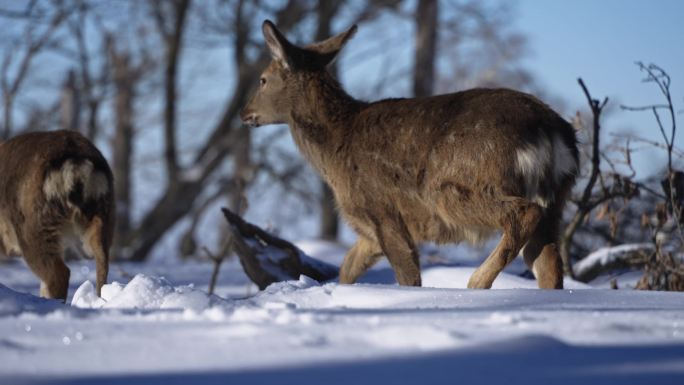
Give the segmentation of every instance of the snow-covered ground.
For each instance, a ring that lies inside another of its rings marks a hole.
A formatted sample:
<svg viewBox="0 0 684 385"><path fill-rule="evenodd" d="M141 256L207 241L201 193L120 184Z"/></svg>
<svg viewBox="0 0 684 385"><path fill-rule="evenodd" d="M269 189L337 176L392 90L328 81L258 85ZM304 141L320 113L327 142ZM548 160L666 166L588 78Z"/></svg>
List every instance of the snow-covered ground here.
<svg viewBox="0 0 684 385"><path fill-rule="evenodd" d="M299 281L277 283L261 293L248 282L236 260L223 265L215 297L205 294L212 266L196 262L166 262L112 265L109 284L103 290L103 300L96 297L91 283L94 275L93 265L86 261L73 262L69 306L37 297L38 283L21 261L0 266L0 384L50 383L105 384L185 384L203 383L290 384L520 384L684 384L684 294L605 289L609 280L604 276L591 286L566 280L566 291L538 291L534 282L517 275L523 269L518 261L495 281L495 291L464 290L474 260L459 261L434 255L424 263L423 288L405 288L394 285L391 271L385 261L377 266L357 285L319 284L303 276ZM334 263L340 263L344 249L310 241L301 245L309 255Z"/></svg>

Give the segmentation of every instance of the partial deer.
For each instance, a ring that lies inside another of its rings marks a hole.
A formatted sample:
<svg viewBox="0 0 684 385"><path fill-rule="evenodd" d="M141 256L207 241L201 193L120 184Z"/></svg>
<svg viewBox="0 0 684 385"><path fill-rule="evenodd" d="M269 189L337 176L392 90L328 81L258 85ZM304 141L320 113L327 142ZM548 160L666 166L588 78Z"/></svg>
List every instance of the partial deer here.
<svg viewBox="0 0 684 385"><path fill-rule="evenodd" d="M23 255L28 266L41 281L40 295L44 297L60 299L65 301L67 297L70 272L63 259L63 252L67 242L75 238L82 242L84 252L96 260L97 292L100 296L102 286L106 283L108 272L109 249L112 241L115 217L112 173L105 159L95 146L79 133L72 131L54 131L23 134L0 144L0 253L7 255Z"/></svg>
<svg viewBox="0 0 684 385"><path fill-rule="evenodd" d="M541 101L531 95L507 89L475 89L438 96L408 99L388 99L370 103L359 101L348 95L326 69L356 30L356 26L328 40L302 47L290 43L269 20L262 27L264 38L273 60L261 76L258 88L241 113L242 120L252 125L288 124L297 147L333 189L341 213L358 234L357 242L346 255L340 271L340 283L353 283L383 255L387 256L399 284L421 286L421 278L417 242L428 241L446 243L467 240L477 244L500 230L503 235L497 247L472 275L468 283L468 288L490 288L497 275L523 250L524 260L535 276L540 288L563 288L563 278L560 257L556 245L563 206L574 183L578 167L577 140L572 126Z"/></svg>

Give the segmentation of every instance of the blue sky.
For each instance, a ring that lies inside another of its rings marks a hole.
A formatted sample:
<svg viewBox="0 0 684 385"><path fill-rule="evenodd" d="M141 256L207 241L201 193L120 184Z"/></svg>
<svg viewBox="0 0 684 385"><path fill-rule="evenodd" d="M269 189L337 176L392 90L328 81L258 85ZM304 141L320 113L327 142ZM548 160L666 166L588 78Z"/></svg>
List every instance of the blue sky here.
<svg viewBox="0 0 684 385"><path fill-rule="evenodd" d="M581 76L595 97L609 96L614 103L634 105L655 103L662 101L652 85L639 83L643 76L634 64L637 60L656 63L668 71L672 78L672 90L676 107L684 110L684 46L681 41L684 36L684 1L603 0L599 1L519 0L516 23L519 29L528 36L532 53L527 60L528 66L543 84L552 92L558 94L575 107L586 102L575 79ZM650 114L616 111L607 119L606 128L611 129L618 127L631 128L643 135L657 138L653 119ZM676 142L679 147L684 146L684 132L680 132ZM679 114L680 121L684 116Z"/></svg>

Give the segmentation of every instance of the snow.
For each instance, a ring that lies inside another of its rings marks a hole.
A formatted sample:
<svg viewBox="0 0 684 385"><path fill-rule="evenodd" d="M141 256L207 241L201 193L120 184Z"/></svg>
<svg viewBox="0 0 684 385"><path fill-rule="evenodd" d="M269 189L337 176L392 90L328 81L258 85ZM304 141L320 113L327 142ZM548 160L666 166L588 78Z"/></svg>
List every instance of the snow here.
<svg viewBox="0 0 684 385"><path fill-rule="evenodd" d="M89 281L84 282L77 290L72 299L71 306L85 308L158 309L183 309L197 312L202 311L212 306L222 305L229 306L229 302L220 298L196 289L191 285L173 287L166 279L137 274L126 286L116 282L103 286L101 298L97 296L94 285Z"/></svg>
<svg viewBox="0 0 684 385"><path fill-rule="evenodd" d="M647 252L651 252L655 249L652 243L639 243L637 244L628 244L601 248L593 252L581 260L572 267L576 275L581 276L586 274L589 270L593 269L597 266L606 266L626 258L631 258L634 252L642 250Z"/></svg>
<svg viewBox="0 0 684 385"><path fill-rule="evenodd" d="M211 264L171 262L138 265L113 264L110 284L103 286L102 298L96 297L91 262L73 262L71 297L66 304L35 297L39 285L21 262L0 266L0 298L0 384L54 383L59 384L186 384L190 383L311 384L454 384L521 384L684 384L684 294L605 289L566 280L566 291L538 291L533 281L505 272L496 281L493 290L464 290L473 267L454 263L424 266L423 288L410 288L389 284L391 272L385 262L378 265L358 284L319 283L308 278L276 283L259 293L247 281L235 259L223 264L215 296L204 291L211 271ZM311 242L298 245L308 254L337 264L345 249Z"/></svg>

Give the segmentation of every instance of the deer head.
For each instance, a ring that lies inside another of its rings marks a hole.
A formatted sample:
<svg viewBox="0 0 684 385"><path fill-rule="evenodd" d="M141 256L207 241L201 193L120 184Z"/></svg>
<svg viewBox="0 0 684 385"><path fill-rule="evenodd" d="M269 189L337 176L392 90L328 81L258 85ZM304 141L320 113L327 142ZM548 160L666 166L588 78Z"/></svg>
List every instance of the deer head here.
<svg viewBox="0 0 684 385"><path fill-rule="evenodd" d="M344 45L355 33L357 29L356 24L346 31L326 40L303 47L299 47L289 42L270 20L265 20L262 26L262 31L268 48L272 57L272 61L260 76L259 85L250 100L241 112L241 118L244 122L255 126L271 124L289 123L291 112L303 98L304 94L317 73L325 75L327 66L332 63Z"/></svg>

